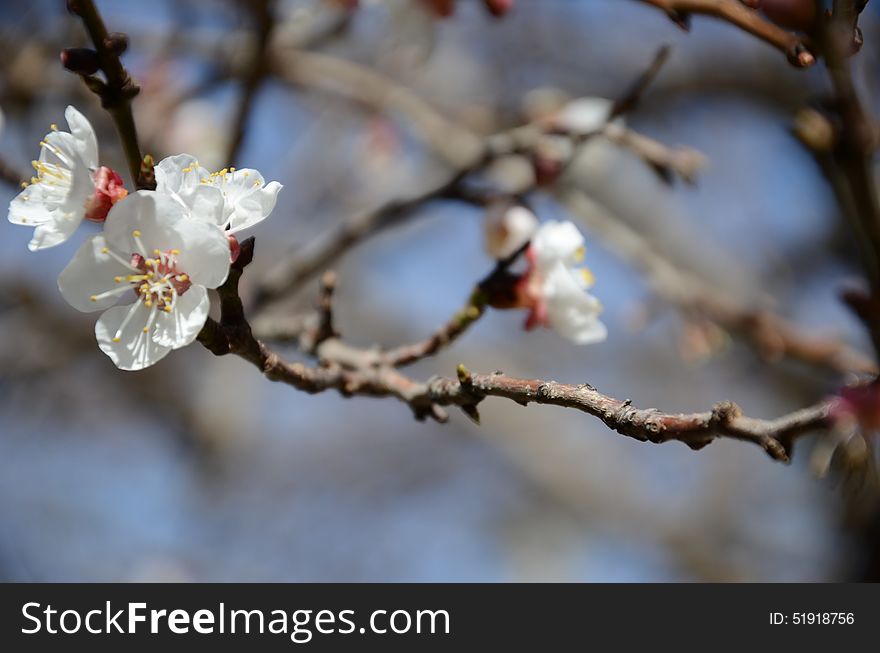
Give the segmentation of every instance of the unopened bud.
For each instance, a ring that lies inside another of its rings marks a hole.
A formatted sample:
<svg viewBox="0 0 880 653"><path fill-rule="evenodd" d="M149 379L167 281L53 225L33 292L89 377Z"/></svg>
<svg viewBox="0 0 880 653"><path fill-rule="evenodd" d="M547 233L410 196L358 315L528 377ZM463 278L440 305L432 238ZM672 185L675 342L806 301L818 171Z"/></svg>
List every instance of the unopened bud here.
<svg viewBox="0 0 880 653"><path fill-rule="evenodd" d="M527 208L502 200L489 205L484 223L484 246L487 253L495 259L505 259L512 255L530 240L539 226L536 216Z"/></svg>
<svg viewBox="0 0 880 653"><path fill-rule="evenodd" d="M514 4L514 0L483 0L486 8L492 16L501 17L511 10Z"/></svg>
<svg viewBox="0 0 880 653"><path fill-rule="evenodd" d="M236 262L241 252L241 247L239 242L235 235L229 233L227 236L230 248L230 259L232 263Z"/></svg>
<svg viewBox="0 0 880 653"><path fill-rule="evenodd" d="M120 55L127 50L129 43L129 38L127 34L119 32L115 32L108 35L108 37L104 39L104 46L116 55Z"/></svg>
<svg viewBox="0 0 880 653"><path fill-rule="evenodd" d="M453 16L455 9L455 0L421 0L422 3L429 12L439 18L447 18Z"/></svg>
<svg viewBox="0 0 880 653"><path fill-rule="evenodd" d="M808 148L813 152L822 153L831 151L834 147L837 139L837 134L835 128L827 117L819 111L813 108L803 108L796 113L794 118L793 131L796 137Z"/></svg>
<svg viewBox="0 0 880 653"><path fill-rule="evenodd" d="M77 74L85 76L94 74L99 70L100 65L97 53L94 50L86 48L68 48L61 51L60 56L60 60L63 66L68 70Z"/></svg>
<svg viewBox="0 0 880 653"><path fill-rule="evenodd" d="M85 203L86 219L95 222L104 222L113 205L127 196L128 192L123 186L123 181L119 174L106 166L102 166L93 174L94 192Z"/></svg>

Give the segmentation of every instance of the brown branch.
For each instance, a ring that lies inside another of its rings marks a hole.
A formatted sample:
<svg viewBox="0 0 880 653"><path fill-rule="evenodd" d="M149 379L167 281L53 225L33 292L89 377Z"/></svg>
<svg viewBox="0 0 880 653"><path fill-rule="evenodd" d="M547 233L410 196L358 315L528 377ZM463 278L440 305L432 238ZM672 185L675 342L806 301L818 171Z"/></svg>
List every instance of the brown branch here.
<svg viewBox="0 0 880 653"><path fill-rule="evenodd" d="M613 143L636 154L666 181L671 183L673 176L677 176L689 184L695 184L699 173L704 169L708 162L707 157L697 150L689 147L670 147L656 140L617 123L609 123L602 132L603 136Z"/></svg>
<svg viewBox="0 0 880 653"><path fill-rule="evenodd" d="M473 292L466 305L461 309L444 325L427 338L418 342L397 347L383 353L380 358L382 364L392 367L399 367L411 364L433 355L456 340L483 315L486 307L486 301L485 294L478 289Z"/></svg>
<svg viewBox="0 0 880 653"><path fill-rule="evenodd" d="M856 240L871 293L872 310L862 315L873 343L876 355L880 356L880 272L880 203L874 175L873 157L880 140L877 123L865 108L853 79L850 65L847 58L852 51L853 37L862 3L857 0L835 0L834 14L822 34L822 49L835 94L834 103L839 119L839 134L834 148L827 157L819 156L845 217L856 233Z"/></svg>
<svg viewBox="0 0 880 653"><path fill-rule="evenodd" d="M19 187L21 183L28 178L24 176L4 159L0 157L0 179L10 185L17 187Z"/></svg>
<svg viewBox="0 0 880 653"><path fill-rule="evenodd" d="M215 355L235 354L257 367L267 378L309 393L335 390L346 396L393 397L409 405L417 419L431 418L444 423L448 418L443 406L457 406L473 419L478 420L477 405L488 397L502 397L524 405L532 403L553 405L577 409L596 417L616 432L640 441L657 443L679 441L697 450L719 437L741 440L757 444L775 460L788 462L796 438L810 431L828 427L831 402L826 402L769 421L743 416L737 406L729 402L718 403L711 411L689 414L670 414L633 407L631 400L619 400L603 394L588 384L570 385L550 381L519 379L499 374L473 374L460 364L457 379L434 378L426 382L413 380L387 365L362 365L359 356L371 361L371 352L350 347L334 338L328 340L316 350L321 359L321 367L286 362L255 337L245 316L238 292L238 284L244 268L253 258L253 238L242 242L241 254L231 270L227 282L218 289L221 302L220 322L209 319L198 340Z"/></svg>
<svg viewBox="0 0 880 653"><path fill-rule="evenodd" d="M652 290L664 300L686 311L698 314L750 342L765 359L776 360L787 357L840 373L876 374L878 368L869 357L847 346L838 339L805 333L801 327L769 311L743 303L679 268L659 253L650 241L578 190L569 189L559 193L560 201L579 217L584 224L605 244L620 257L645 275Z"/></svg>
<svg viewBox="0 0 880 653"><path fill-rule="evenodd" d="M127 46L127 36L120 34L109 34L98 10L92 0L68 0L68 9L80 17L93 43L100 69L105 74L106 82L91 75L82 74L82 78L91 91L100 97L103 106L111 115L121 140L132 180L138 188L150 187L150 183L142 174L142 159L135 125L131 109L131 101L139 92L139 88L121 62L120 55Z"/></svg>
<svg viewBox="0 0 880 653"><path fill-rule="evenodd" d="M702 15L712 17L731 24L767 43L784 53L791 63L799 67L808 67L815 63L815 56L810 50L810 45L807 39L785 30L766 20L755 10L746 6L739 0L638 0L644 3L661 9L677 24L688 29L690 15Z"/></svg>

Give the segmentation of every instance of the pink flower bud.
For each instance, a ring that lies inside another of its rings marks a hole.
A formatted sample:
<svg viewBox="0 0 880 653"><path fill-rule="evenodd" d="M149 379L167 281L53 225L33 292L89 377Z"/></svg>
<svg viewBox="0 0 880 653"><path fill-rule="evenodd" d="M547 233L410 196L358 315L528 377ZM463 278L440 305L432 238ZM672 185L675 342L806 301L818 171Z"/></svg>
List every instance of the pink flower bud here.
<svg viewBox="0 0 880 653"><path fill-rule="evenodd" d="M230 258L232 263L236 262L241 252L240 244L236 236L232 234L228 234L227 238L229 242L230 250Z"/></svg>
<svg viewBox="0 0 880 653"><path fill-rule="evenodd" d="M93 180L95 188L94 192L85 202L85 218L94 222L104 222L113 205L127 196L128 192L123 186L123 181L119 174L105 166L103 166L93 173Z"/></svg>
<svg viewBox="0 0 880 653"><path fill-rule="evenodd" d="M867 385L851 386L844 387L839 391L838 398L831 410L831 416L837 424L856 424L864 431L875 431L880 429L880 384L875 382Z"/></svg>
<svg viewBox="0 0 880 653"><path fill-rule="evenodd" d="M484 0L485 7L494 17L501 17L511 10L515 0Z"/></svg>

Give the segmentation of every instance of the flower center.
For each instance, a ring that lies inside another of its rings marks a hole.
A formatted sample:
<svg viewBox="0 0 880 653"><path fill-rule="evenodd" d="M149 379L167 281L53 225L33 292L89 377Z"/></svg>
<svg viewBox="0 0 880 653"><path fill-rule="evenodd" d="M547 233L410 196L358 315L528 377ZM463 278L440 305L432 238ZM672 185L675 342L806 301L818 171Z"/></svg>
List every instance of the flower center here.
<svg viewBox="0 0 880 653"><path fill-rule="evenodd" d="M115 286L109 290L89 297L93 302L112 296L120 295L132 290L137 298L127 316L116 332L113 341L118 342L123 331L134 314L140 301L150 310L150 317L143 331L147 333L151 329L158 309L170 314L175 308L179 299L192 285L189 276L178 268L179 249L162 250L153 249L150 258L141 253L147 251L140 239L141 232L135 229L132 233L138 251L131 254L128 260L107 247L103 248L102 252L111 256L130 270L130 274L115 276L113 280Z"/></svg>

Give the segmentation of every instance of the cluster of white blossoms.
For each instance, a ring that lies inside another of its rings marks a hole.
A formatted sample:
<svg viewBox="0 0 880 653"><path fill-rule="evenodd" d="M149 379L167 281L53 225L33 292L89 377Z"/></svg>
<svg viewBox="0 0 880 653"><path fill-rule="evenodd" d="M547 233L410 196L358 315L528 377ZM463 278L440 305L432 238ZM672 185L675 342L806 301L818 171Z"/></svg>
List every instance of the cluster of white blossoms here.
<svg viewBox="0 0 880 653"><path fill-rule="evenodd" d="M513 278L514 285L511 302L502 301L499 307L528 309L525 327L528 331L539 326L549 327L578 344L590 344L606 340L608 330L599 319L602 309L600 301L587 291L594 285L594 277L588 268L582 266L585 254L585 239L573 222L550 221L540 224L534 214L525 207L516 205L489 208L485 225L485 242L488 253L498 259L508 258L526 245L525 256L528 266L524 273Z"/></svg>
<svg viewBox="0 0 880 653"><path fill-rule="evenodd" d="M601 301L587 291L594 285L594 277L588 268L582 266L585 254L585 240L573 222L548 221L538 228L526 252L526 257L530 265L529 270L522 280L521 295L523 302L530 310L526 323L527 330L539 326L547 326L579 345L591 344L603 341L607 338L607 329L599 319L602 309Z"/></svg>
<svg viewBox="0 0 880 653"><path fill-rule="evenodd" d="M8 219L15 224L36 227L29 247L32 251L60 245L71 237L84 218L103 223L103 233L89 237L60 275L57 283L64 298L80 312L103 311L95 330L99 346L121 370L140 370L157 362L171 351L192 343L206 322L209 309L208 291L224 283L239 246L234 234L265 219L273 209L281 183L266 183L258 171L227 169L211 174L189 155L169 156L155 166L157 190L126 193L118 174L105 167L98 167L97 142L91 124L72 106L65 113L71 133L54 130L43 139L40 160L33 162L38 174L10 204ZM127 305L116 306L123 299Z"/></svg>

